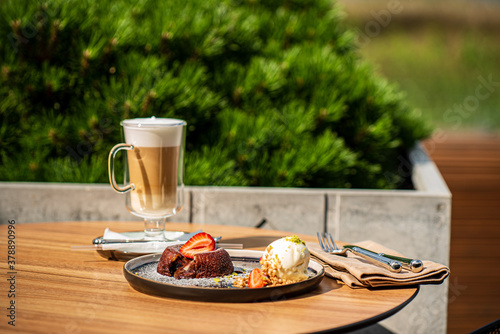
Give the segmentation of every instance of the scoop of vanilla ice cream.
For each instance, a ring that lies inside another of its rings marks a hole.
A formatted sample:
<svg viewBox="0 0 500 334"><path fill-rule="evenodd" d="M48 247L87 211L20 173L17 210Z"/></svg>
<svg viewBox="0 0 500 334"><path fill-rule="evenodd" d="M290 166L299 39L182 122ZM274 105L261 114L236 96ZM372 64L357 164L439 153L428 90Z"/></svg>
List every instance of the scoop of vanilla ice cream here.
<svg viewBox="0 0 500 334"><path fill-rule="evenodd" d="M294 235L292 236L279 239L270 244L266 249L261 260L261 264L265 264L268 269L268 273L273 272L276 277L287 280L293 280L298 281L306 279L309 275L307 270L310 258L310 253L305 244L301 239Z"/></svg>

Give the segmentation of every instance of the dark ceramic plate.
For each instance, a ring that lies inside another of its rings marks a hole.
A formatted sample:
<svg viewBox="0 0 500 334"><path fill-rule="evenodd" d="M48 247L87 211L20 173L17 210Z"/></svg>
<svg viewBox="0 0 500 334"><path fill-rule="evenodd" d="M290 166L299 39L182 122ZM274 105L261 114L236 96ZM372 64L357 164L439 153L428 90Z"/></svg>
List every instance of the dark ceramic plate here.
<svg viewBox="0 0 500 334"><path fill-rule="evenodd" d="M322 265L312 259L309 264L309 278L297 283L280 286L257 288L232 288L230 283L224 284L217 279L176 280L162 276L156 273L156 266L161 254L149 254L132 259L124 265L123 270L125 277L131 286L136 290L143 293L164 297L209 302L250 302L266 300L272 301L281 300L306 293L316 288L324 277L324 270ZM262 251L246 250L227 250L237 268L246 268L246 274L253 268L259 266L259 260L262 255ZM214 285L220 284L222 287L206 286L205 282ZM200 285L196 286L191 285L190 281Z"/></svg>

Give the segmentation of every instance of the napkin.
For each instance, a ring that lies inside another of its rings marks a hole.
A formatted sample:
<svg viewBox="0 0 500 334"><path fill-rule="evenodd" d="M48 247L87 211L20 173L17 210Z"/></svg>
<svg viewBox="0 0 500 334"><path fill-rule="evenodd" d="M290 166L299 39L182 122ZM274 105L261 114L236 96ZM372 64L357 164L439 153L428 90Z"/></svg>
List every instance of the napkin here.
<svg viewBox="0 0 500 334"><path fill-rule="evenodd" d="M441 264L430 261L422 261L424 268L421 272L416 273L403 269L400 273L395 273L374 264L360 257L349 252L347 257L325 253L318 243L306 243L313 259L319 260L325 267L325 274L329 277L340 280L351 288L362 288L392 286L403 286L421 284L441 284L448 277L450 272L449 268ZM377 253L383 253L398 256L404 256L399 253L383 246L370 240L355 243L356 246L368 249Z"/></svg>
<svg viewBox="0 0 500 334"><path fill-rule="evenodd" d="M190 233L178 232L173 232L165 231L165 235L168 239L174 241L162 242L134 243L103 244L102 247L103 250L118 250L122 251L151 253L152 252L163 252L166 247L185 243L189 238L198 233L202 231L201 230L194 232ZM127 235L119 233L112 231L108 228L106 228L103 234L103 239L118 239L125 240L134 239Z"/></svg>

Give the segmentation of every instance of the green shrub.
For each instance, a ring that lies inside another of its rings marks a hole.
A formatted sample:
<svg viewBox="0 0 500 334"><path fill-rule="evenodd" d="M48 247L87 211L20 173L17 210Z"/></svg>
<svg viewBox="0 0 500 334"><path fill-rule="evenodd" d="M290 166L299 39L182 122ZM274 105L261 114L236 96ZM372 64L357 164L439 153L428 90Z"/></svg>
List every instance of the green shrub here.
<svg viewBox="0 0 500 334"><path fill-rule="evenodd" d="M188 122L186 165L186 184L197 185L395 188L403 179L398 170L405 153L416 141L429 135L429 129L405 103L404 97L383 79L376 77L356 52L354 35L342 25L340 9L329 1L192 0L188 1L137 0L131 1L61 0L39 3L26 0L14 0L1 3L0 38L0 180L72 182L107 182L107 155L113 145L121 141L120 120L128 118L156 116L182 118Z"/></svg>

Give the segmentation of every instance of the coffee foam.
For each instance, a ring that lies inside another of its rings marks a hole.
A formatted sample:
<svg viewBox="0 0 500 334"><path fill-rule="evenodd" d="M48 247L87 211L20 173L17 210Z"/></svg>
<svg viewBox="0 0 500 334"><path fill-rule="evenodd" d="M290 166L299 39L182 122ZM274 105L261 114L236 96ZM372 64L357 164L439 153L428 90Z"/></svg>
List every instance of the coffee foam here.
<svg viewBox="0 0 500 334"><path fill-rule="evenodd" d="M125 140L127 144L131 144L138 147L159 147L180 146L182 141L183 133L183 129L186 123L184 121L176 119L158 118L151 117L153 118L141 118L125 120L122 123L124 130Z"/></svg>

